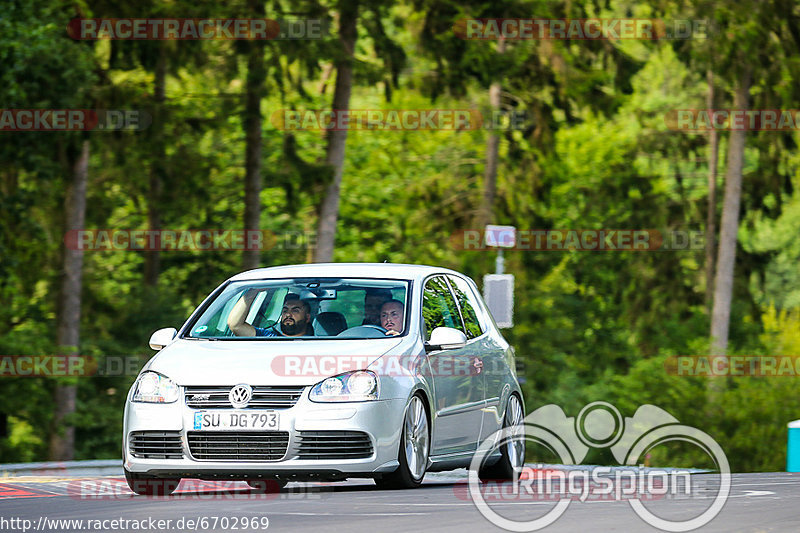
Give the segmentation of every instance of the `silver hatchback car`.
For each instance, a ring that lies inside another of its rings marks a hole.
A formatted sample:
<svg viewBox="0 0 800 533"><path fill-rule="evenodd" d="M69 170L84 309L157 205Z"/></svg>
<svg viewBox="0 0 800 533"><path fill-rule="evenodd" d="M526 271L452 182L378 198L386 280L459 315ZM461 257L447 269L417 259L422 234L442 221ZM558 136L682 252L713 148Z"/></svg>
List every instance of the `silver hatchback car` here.
<svg viewBox="0 0 800 533"><path fill-rule="evenodd" d="M472 279L454 271L430 266L392 264L312 264L259 269L238 274L222 284L204 300L178 332L173 327L154 332L149 346L160 351L144 366L128 394L124 417L123 456L125 474L132 491L141 494L170 494L182 478L247 480L256 489L280 488L289 481L340 480L352 477L373 478L381 488L411 488L420 484L426 472L468 467L480 443L503 427L520 426L524 417L523 399L515 371L514 352L498 330ZM481 478L509 479L524 460L524 443L520 440L499 445L479 469Z"/></svg>

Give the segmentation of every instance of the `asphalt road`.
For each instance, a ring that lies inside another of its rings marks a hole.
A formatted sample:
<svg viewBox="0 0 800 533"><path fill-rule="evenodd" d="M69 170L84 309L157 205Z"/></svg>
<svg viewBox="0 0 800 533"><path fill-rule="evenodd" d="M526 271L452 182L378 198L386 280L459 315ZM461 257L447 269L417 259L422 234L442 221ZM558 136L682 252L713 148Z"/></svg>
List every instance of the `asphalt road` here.
<svg viewBox="0 0 800 533"><path fill-rule="evenodd" d="M137 496L128 491L123 479L116 477L75 478L27 477L0 479L0 531L109 531L113 530L148 531L191 531L354 532L381 532L436 531L461 533L476 531L503 531L481 515L469 497L464 470L451 473L429 474L422 487L414 490L388 491L378 490L371 480L353 480L337 484L291 483L280 494L260 494L240 482L208 482L185 480L174 495L160 498ZM757 474L733 474L730 495L721 512L699 531L800 532L800 474L780 473ZM572 500L563 515L543 531L659 531L638 517L627 501L611 501L590 497L584 501ZM702 513L711 505L717 492L719 476L711 474L693 474L691 492L644 502L646 508L662 518L684 520ZM501 515L514 520L531 520L546 514L555 504L551 498L513 495L500 486L484 486L490 507ZM83 520L82 524L67 524L56 520Z"/></svg>

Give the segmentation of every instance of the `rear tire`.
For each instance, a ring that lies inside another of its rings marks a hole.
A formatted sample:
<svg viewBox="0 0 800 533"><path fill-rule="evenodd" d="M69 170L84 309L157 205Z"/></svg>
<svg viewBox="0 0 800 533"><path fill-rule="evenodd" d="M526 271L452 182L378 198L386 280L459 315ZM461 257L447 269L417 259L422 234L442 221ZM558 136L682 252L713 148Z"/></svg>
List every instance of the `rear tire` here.
<svg viewBox="0 0 800 533"><path fill-rule="evenodd" d="M160 478L137 473L130 472L124 469L125 477L128 485L131 490L138 495L155 496L167 496L173 493L180 483L181 478Z"/></svg>
<svg viewBox="0 0 800 533"><path fill-rule="evenodd" d="M493 465L482 467L478 473L480 479L485 482L490 481L502 481L513 480L515 473L515 469L520 467L524 464L525 454L525 444L522 428L524 417L524 411L520 400L517 396L512 394L509 399L504 419L503 429L519 427L519 429L512 430L512 434L520 436L519 440L509 440L501 445L501 458Z"/></svg>
<svg viewBox="0 0 800 533"><path fill-rule="evenodd" d="M412 397L406 409L401 430L398 458L399 466L397 470L374 481L380 489L405 489L418 487L422 482L427 466L430 444L430 429L427 412L422 397L417 394Z"/></svg>

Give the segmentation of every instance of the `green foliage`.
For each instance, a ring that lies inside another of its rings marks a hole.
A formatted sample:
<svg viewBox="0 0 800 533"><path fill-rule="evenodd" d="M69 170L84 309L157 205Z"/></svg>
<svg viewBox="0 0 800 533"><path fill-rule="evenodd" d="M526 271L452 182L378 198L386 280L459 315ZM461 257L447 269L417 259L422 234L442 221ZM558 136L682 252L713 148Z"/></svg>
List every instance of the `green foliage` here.
<svg viewBox="0 0 800 533"><path fill-rule="evenodd" d="M705 107L706 69L712 66L718 77L719 107L730 107L730 89L745 61L756 65L752 107L792 107L798 96L797 22L769 2L718 8L704 1L681 12L671 3L529 1L494 3L419 0L409 4L372 0L361 4L351 109L489 109L487 87L497 79L503 84L502 109L525 114L522 129L501 130L495 221L527 229L607 229L704 230L706 218L707 136L669 130L663 117L671 110ZM243 211L244 89L247 71L242 42L71 41L63 31L75 8L85 16L140 16L141 8L155 16L223 16L246 7L242 0L225 7L208 1L123 6L103 0L35 2L11 0L0 17L0 94L5 108L113 108L145 110L159 120L143 132L92 132L86 226L91 229L147 229L149 209L159 208L164 229L240 229ZM784 468L785 423L800 416L792 378L739 378L729 380L720 406L706 405L706 380L669 375L664 366L668 356L709 353L703 249L649 252L507 251L505 268L516 275L515 327L506 332L524 369L526 411L554 402L574 416L588 402L605 399L631 417L639 405L652 403L717 438L737 471ZM478 280L494 268L494 253L459 249L453 236L471 227L481 201L488 131L348 131L335 260L424 263L456 268ZM54 354L68 158L81 133L1 133L0 156L0 354ZM800 248L795 238L800 221L797 134L764 132L748 136L731 334L732 354L800 354ZM328 109L335 77L320 78L341 51L335 33L320 40L267 42L262 151L261 229L278 234L276 245L260 254L264 266L310 261L319 206L333 173L325 161L325 132L280 130L270 118L284 109ZM127 355L143 365L151 353L145 343L154 329L180 325L212 288L239 270L241 251L162 251L158 287L144 288L142 251L96 251L84 253L81 353L99 359ZM722 32L712 42L572 41L509 41L501 53L496 42L458 39L452 31L458 18L546 17L713 18ZM6 432L0 435L0 462L45 459L52 413L53 378L0 378L0 422L6 416ZM78 378L76 458L118 457L123 399L135 375ZM336 28L336 4L269 2L266 16L321 18ZM703 466L706 458L681 447L653 450L651 464ZM166 57L165 101L153 98L156 70ZM721 135L719 185L723 185L727 139ZM163 179L160 195L151 190L153 172Z"/></svg>

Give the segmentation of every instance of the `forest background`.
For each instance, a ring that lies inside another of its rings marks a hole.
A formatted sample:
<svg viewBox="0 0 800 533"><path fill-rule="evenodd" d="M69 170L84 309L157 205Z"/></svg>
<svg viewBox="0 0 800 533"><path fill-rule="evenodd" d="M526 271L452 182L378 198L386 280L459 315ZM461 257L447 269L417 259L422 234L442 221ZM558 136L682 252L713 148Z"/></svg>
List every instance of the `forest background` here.
<svg viewBox="0 0 800 533"><path fill-rule="evenodd" d="M0 462L119 457L123 401L139 367L152 355L146 340L158 327L178 327L214 286L245 268L317 261L382 261L439 265L465 272L478 282L494 269L495 252L464 250L452 236L490 223L515 225L520 230L646 229L700 235L699 246L655 251L509 250L505 270L516 275L514 327L505 331L519 358L527 411L555 402L573 417L588 401L607 400L628 416L648 402L709 433L725 449L734 471L784 470L787 422L800 417L796 376L715 378L677 376L669 371L671 357L691 355L800 355L800 157L797 128L780 131L676 130L668 117L678 109L796 109L800 87L800 6L788 1L691 2L414 0L189 1L6 0L0 8L0 99L3 109L133 109L147 117L147 128L82 132L0 131L0 355L81 354L101 362L121 357L138 361L136 370L111 377L0 377ZM295 39L245 40L81 40L66 31L73 18L259 18L321 21L322 34ZM704 21L709 31L680 39L464 39L458 21L501 17L556 19L619 18ZM78 251L65 245L65 234L81 230L262 230L276 234L275 245L263 250ZM324 131L280 128L283 110L477 110L488 121L475 128ZM654 454L652 462L700 465L704 460L679 446Z"/></svg>

